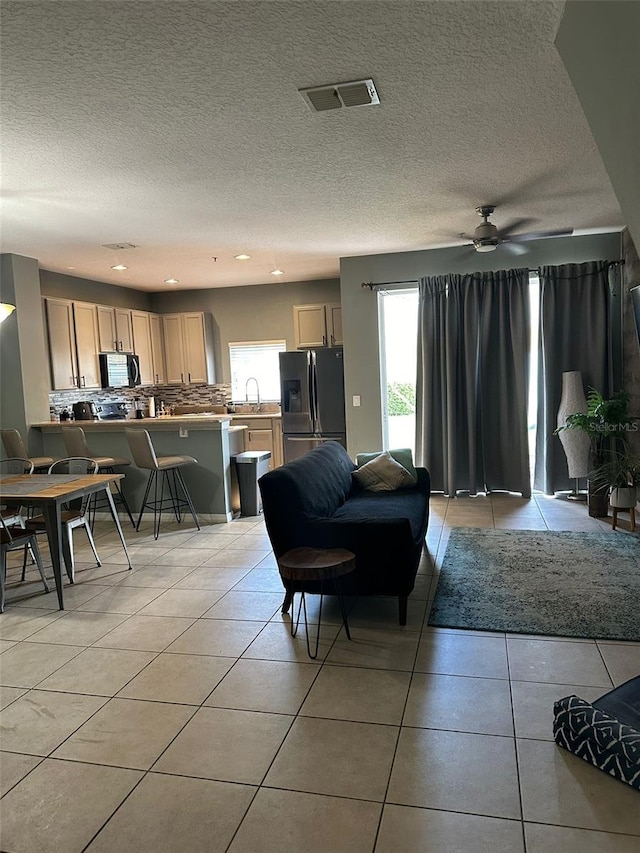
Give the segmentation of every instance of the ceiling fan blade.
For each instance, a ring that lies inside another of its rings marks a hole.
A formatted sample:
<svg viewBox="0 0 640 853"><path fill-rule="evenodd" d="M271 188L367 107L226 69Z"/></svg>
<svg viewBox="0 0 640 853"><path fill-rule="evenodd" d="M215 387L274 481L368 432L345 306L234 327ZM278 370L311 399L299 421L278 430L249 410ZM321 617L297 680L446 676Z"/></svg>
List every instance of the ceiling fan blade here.
<svg viewBox="0 0 640 853"><path fill-rule="evenodd" d="M522 234L514 235L507 237L505 241L514 242L524 242L532 240L563 236L571 236L573 233L573 229L557 229L559 230L548 231L530 232Z"/></svg>
<svg viewBox="0 0 640 853"><path fill-rule="evenodd" d="M499 228L500 233L503 237L507 237L514 231L519 229L520 230L529 225L537 221L537 220L527 217L513 220L503 227Z"/></svg>
<svg viewBox="0 0 640 853"><path fill-rule="evenodd" d="M522 255L527 253L528 249L524 246L522 244L508 241L503 244L505 246L505 250L514 255Z"/></svg>

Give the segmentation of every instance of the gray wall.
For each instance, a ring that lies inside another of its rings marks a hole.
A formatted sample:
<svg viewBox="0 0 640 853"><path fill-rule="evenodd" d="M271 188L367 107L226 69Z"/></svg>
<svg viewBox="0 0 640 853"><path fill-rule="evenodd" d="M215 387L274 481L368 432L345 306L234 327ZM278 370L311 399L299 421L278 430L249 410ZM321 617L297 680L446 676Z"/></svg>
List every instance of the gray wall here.
<svg viewBox="0 0 640 853"><path fill-rule="evenodd" d="M195 310L212 312L214 323L216 381L227 383L231 381L228 348L229 341L286 340L288 349L295 348L293 317L293 305L340 301L340 283L338 279L327 280L183 291L152 294L152 310L161 313L181 312Z"/></svg>
<svg viewBox="0 0 640 853"><path fill-rule="evenodd" d="M348 449L351 455L382 447L382 418L378 313L376 293L361 287L362 282L379 282L418 279L423 276L451 273L460 273L526 266L533 268L543 265L603 259L614 260L621 258L621 239L619 233L599 235L548 239L527 243L527 253L520 256L508 254L506 249L484 254L477 253L466 246L395 254L363 256L341 259L341 295L343 328L345 339L345 376ZM352 395L360 395L361 407L352 407Z"/></svg>
<svg viewBox="0 0 640 853"><path fill-rule="evenodd" d="M640 2L575 2L566 2L564 16L556 38L556 46L581 103L635 245L640 246L640 97L640 53L639 49L640 17Z"/></svg>
<svg viewBox="0 0 640 853"><path fill-rule="evenodd" d="M121 308L151 311L151 294L133 289L45 270L40 270L40 285L42 296L54 297L106 305Z"/></svg>
<svg viewBox="0 0 640 853"><path fill-rule="evenodd" d="M3 254L0 258L0 300L15 305L16 309L0 327L0 418L2 427L18 429L33 455L41 455L40 435L28 436L27 425L49 419L48 397L49 381L48 353L46 348L42 306L40 294L37 260L12 254Z"/></svg>

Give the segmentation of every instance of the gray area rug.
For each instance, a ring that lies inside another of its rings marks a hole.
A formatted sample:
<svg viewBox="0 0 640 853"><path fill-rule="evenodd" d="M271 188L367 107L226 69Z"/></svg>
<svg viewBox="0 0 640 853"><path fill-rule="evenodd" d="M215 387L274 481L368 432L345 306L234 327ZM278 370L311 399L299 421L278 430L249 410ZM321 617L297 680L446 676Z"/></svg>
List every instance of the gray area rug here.
<svg viewBox="0 0 640 853"><path fill-rule="evenodd" d="M429 622L433 626L599 639L640 640L640 537L630 534L534 531L515 531L456 528L451 533L442 566Z"/></svg>

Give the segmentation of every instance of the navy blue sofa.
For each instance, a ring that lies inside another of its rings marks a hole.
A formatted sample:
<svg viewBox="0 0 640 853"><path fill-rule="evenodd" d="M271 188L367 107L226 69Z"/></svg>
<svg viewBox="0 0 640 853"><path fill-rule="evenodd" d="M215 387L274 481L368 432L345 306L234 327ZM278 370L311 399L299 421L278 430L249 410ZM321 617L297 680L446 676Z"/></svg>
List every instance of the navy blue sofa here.
<svg viewBox="0 0 640 853"><path fill-rule="evenodd" d="M406 625L407 599L413 588L427 529L430 491L430 478L427 469L419 468L417 486L389 492L372 492L364 489L351 477L356 465L338 442L326 442L304 456L266 474L259 481L266 526L276 559L294 547L346 548L356 555L356 571L340 579L344 595L372 595L399 596L399 624ZM319 582L283 581L286 591L283 612L288 612L293 591L320 592ZM333 592L326 583L325 592Z"/></svg>

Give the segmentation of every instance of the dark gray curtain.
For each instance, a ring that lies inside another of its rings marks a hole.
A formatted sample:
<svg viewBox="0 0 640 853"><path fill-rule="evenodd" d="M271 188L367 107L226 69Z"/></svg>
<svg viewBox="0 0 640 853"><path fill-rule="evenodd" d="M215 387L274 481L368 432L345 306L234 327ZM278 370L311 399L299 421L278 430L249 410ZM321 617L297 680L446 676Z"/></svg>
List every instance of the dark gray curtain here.
<svg viewBox="0 0 640 853"><path fill-rule="evenodd" d="M568 474L566 457L559 438L554 432L557 426L557 414L561 399L562 373L568 371L581 371L586 394L591 386L609 397L613 391L613 364L612 360L609 276L610 264L606 261L540 267L540 317L537 432L535 478L535 487L548 494L571 488Z"/></svg>
<svg viewBox="0 0 640 853"><path fill-rule="evenodd" d="M418 463L427 467L431 474L433 489L452 496L463 490L475 494L480 491L505 490L520 492L528 498L531 490L528 446L527 415L530 330L529 275L527 268L465 275L453 274L420 279L419 288L419 310L416 431L416 454Z"/></svg>

